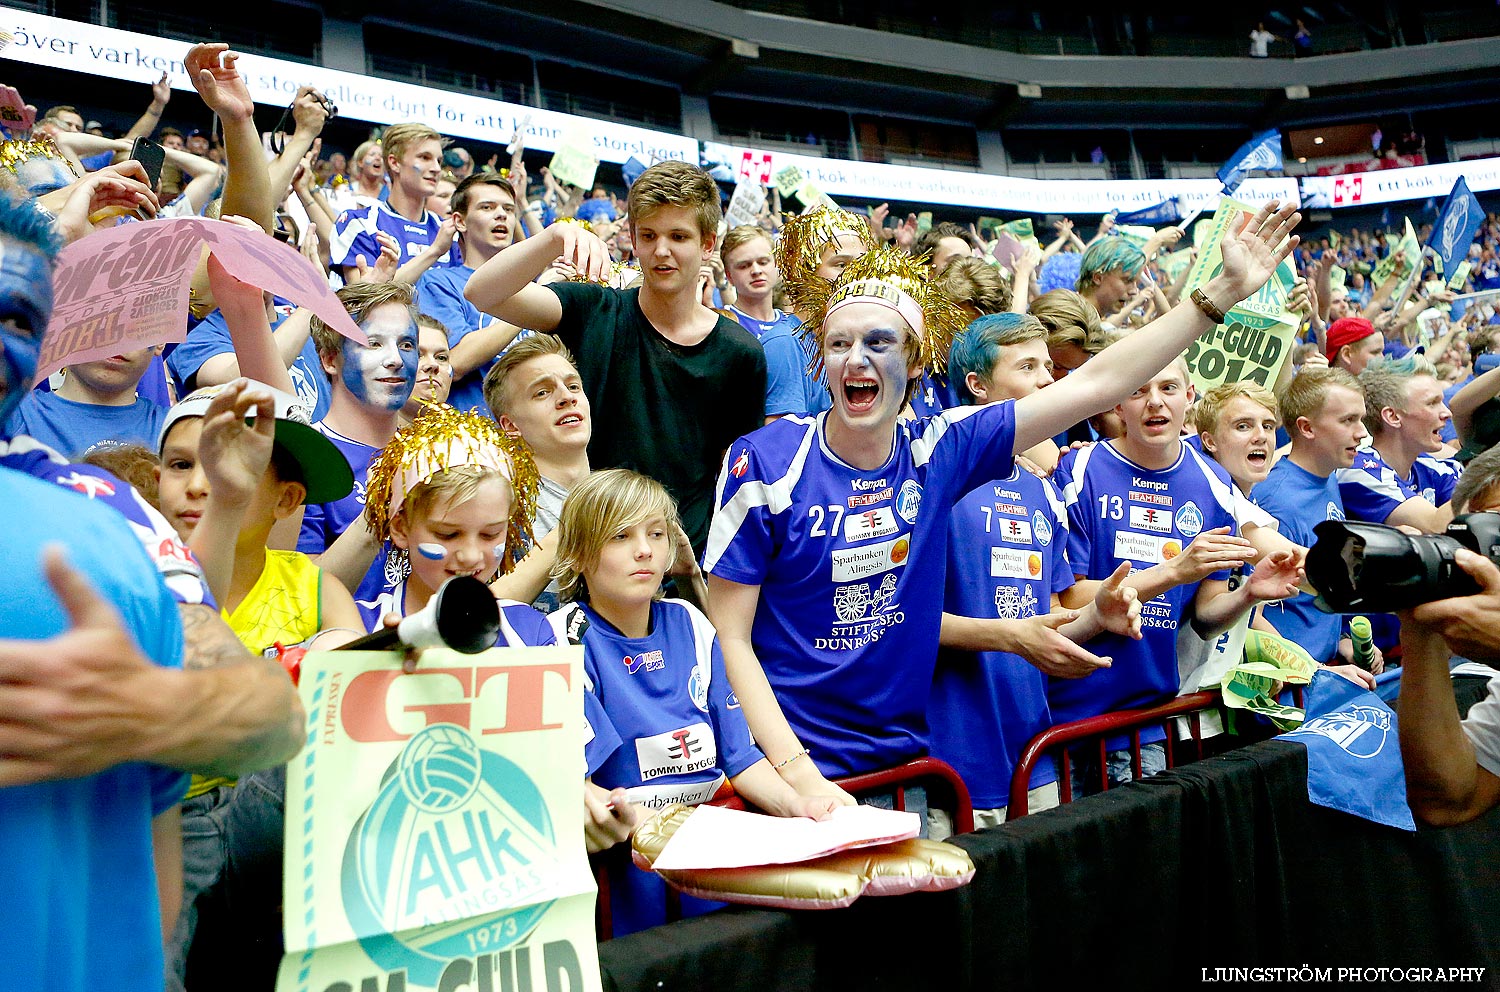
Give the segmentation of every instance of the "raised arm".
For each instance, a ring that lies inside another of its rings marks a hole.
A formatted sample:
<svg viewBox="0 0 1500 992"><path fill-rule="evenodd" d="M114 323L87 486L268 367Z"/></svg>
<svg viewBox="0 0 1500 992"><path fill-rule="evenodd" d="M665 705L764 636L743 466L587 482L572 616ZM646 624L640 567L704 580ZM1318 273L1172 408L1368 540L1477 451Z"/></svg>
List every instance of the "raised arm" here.
<svg viewBox="0 0 1500 992"><path fill-rule="evenodd" d="M171 97L171 89L168 72L163 72L161 78L151 86L152 92L152 100L143 114L121 138L128 143L139 137L150 137L159 125L163 112Z"/></svg>
<svg viewBox="0 0 1500 992"><path fill-rule="evenodd" d="M562 318L561 303L555 293L531 283L561 256L580 273L601 282L609 272L610 258L608 249L600 239L574 224L554 224L535 237L529 238L498 253L482 265L469 279L464 291L465 297L479 309L521 327L547 332L555 330Z"/></svg>
<svg viewBox="0 0 1500 992"><path fill-rule="evenodd" d="M195 44L184 59L185 69L204 102L219 116L222 125L224 148L229 171L221 210L222 214L248 217L269 234L273 230L276 197L271 188L268 166L253 122L254 104L244 80L236 70L237 53L230 52L227 43Z"/></svg>
<svg viewBox="0 0 1500 992"><path fill-rule="evenodd" d="M1019 452L1056 434L1084 418L1114 407L1189 347L1213 323L1195 302L1184 301L1137 333L1107 348L1104 352L1061 381L1015 402L1015 449ZM1292 203L1278 209L1272 200L1222 243L1223 269L1202 288L1210 303L1224 313L1262 286L1300 240L1289 233L1301 219Z"/></svg>

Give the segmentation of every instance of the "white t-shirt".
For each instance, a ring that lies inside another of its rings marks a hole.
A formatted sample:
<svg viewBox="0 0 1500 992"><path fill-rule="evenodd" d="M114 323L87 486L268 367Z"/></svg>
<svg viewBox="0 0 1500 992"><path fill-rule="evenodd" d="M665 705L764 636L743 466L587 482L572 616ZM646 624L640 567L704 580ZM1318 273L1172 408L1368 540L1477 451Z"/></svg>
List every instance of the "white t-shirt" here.
<svg viewBox="0 0 1500 992"><path fill-rule="evenodd" d="M1487 697L1471 707L1462 727L1475 749L1477 763L1492 774L1500 775L1500 677L1491 680Z"/></svg>
<svg viewBox="0 0 1500 992"><path fill-rule="evenodd" d="M1268 44L1276 38L1272 33L1262 30L1251 31L1250 38L1251 42L1250 53L1251 57L1263 58L1268 57Z"/></svg>

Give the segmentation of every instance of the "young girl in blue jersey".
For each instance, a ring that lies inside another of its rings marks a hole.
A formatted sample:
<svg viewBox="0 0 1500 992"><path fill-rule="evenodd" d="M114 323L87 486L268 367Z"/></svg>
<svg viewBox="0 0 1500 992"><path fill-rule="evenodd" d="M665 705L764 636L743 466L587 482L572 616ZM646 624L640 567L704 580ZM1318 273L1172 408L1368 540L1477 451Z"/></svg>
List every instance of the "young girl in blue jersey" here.
<svg viewBox="0 0 1500 992"><path fill-rule="evenodd" d="M1015 456L1079 420L1119 404L1264 282L1299 241L1289 234L1300 218L1291 207L1263 207L1222 241L1223 270L1176 308L1054 385L1012 402L950 410L924 421L902 422L901 412L923 371L941 372L956 322L910 259L878 248L849 264L808 321L827 375L833 409L814 418L783 418L734 442L726 454L703 568L710 574L710 607L722 640L726 664L756 740L789 783L806 795L831 795L852 802L828 777L892 767L926 752L926 717L942 614L947 527L955 502L981 483L1010 475Z"/></svg>
<svg viewBox="0 0 1500 992"><path fill-rule="evenodd" d="M364 515L372 533L387 540L389 553L408 562L409 575L378 595L358 603L368 630L378 629L387 615L404 617L423 608L446 580L464 574L487 582L511 569L520 549L529 544L529 528L535 509L538 480L534 463L524 441L501 430L491 418L438 405L399 430L370 465ZM500 646L548 645L556 642L542 615L525 604L502 601Z"/></svg>
<svg viewBox="0 0 1500 992"><path fill-rule="evenodd" d="M685 601L661 598L661 583L674 555L677 515L674 501L658 482L622 468L594 473L573 488L563 506L554 574L567 605L548 618L559 637L584 644L586 688L600 702L607 726L593 728L601 737L617 735L619 746L597 763L590 754L590 780L606 788L625 788L629 803L655 810L673 803L695 804L736 791L752 804L775 815L827 818L837 803L830 797L804 798L786 783L753 743L740 706L729 684L714 629L704 615ZM611 904L616 935L665 922L664 885L649 875L619 861L612 865ZM696 901L684 897L684 912L691 912ZM696 903L700 912L716 904Z"/></svg>

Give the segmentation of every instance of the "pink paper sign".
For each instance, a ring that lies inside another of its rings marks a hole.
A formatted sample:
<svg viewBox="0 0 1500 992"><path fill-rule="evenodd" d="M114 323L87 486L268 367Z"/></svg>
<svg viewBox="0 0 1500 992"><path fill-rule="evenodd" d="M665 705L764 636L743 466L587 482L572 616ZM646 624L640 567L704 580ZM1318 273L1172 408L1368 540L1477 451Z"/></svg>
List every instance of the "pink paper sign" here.
<svg viewBox="0 0 1500 992"><path fill-rule="evenodd" d="M61 250L53 277L54 308L39 359L38 380L66 365L96 360L154 344L185 341L190 282L205 243L232 276L309 309L339 333L362 344L368 341L315 266L296 250L259 231L205 218L178 218L139 223L129 223L85 237Z"/></svg>

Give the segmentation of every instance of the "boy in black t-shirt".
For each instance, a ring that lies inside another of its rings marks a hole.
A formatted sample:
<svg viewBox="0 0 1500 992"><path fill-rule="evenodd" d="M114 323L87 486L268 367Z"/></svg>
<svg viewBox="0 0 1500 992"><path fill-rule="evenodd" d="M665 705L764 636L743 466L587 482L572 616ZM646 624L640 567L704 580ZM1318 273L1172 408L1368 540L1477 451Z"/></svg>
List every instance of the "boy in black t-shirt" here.
<svg viewBox="0 0 1500 992"><path fill-rule="evenodd" d="M524 328L555 333L572 351L595 414L589 457L595 468L626 467L660 480L679 503L683 524L697 550L705 544L717 470L728 445L763 424L766 364L759 342L735 322L702 305L697 294L698 271L714 250L721 215L719 190L711 178L695 166L671 160L648 168L630 189L629 222L643 277L640 287L622 291L587 283L531 284L560 255L584 277L600 281L608 272L611 257L602 241L576 224L558 224L499 253L474 272L464 294L478 308Z"/></svg>

